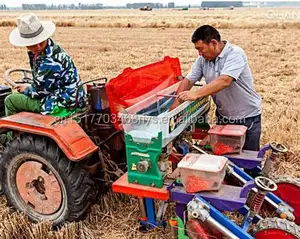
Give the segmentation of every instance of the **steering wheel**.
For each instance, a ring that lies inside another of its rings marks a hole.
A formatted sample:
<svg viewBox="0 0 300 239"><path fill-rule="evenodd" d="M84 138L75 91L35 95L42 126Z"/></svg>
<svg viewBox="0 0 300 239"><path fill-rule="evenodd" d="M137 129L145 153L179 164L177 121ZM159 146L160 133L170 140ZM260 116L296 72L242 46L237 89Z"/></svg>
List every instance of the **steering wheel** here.
<svg viewBox="0 0 300 239"><path fill-rule="evenodd" d="M254 179L255 181L256 186L260 189L268 192L272 192L277 190L277 186L275 182L272 180L266 177L260 176L259 176Z"/></svg>
<svg viewBox="0 0 300 239"><path fill-rule="evenodd" d="M21 68L13 68L6 70L4 74L4 78L7 83L13 87L14 87L18 84L24 84L26 83L31 84L33 82L32 78L28 77L28 75L29 73L32 77L32 72L30 70ZM17 72L22 72L23 74L23 78L19 79L20 80L15 81L11 78L11 74Z"/></svg>

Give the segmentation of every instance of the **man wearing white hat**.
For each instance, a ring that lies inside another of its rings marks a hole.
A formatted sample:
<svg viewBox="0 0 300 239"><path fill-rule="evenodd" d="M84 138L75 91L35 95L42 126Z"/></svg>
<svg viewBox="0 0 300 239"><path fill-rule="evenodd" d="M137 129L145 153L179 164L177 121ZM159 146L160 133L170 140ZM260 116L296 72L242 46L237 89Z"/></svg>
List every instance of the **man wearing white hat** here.
<svg viewBox="0 0 300 239"><path fill-rule="evenodd" d="M76 110L75 107L80 108L84 106L84 97L85 93L82 87L78 90L78 97L76 101L76 93L78 88L81 83L77 70L70 56L58 45L50 38L55 31L55 24L50 21L40 21L35 14L29 13L20 16L17 20L17 27L10 33L9 41L16 46L27 47L33 78L33 84L18 84L15 88L19 93L9 95L5 100L5 108L6 116L14 114L22 111L37 112L44 114L49 114L57 116L65 116L71 110Z"/></svg>

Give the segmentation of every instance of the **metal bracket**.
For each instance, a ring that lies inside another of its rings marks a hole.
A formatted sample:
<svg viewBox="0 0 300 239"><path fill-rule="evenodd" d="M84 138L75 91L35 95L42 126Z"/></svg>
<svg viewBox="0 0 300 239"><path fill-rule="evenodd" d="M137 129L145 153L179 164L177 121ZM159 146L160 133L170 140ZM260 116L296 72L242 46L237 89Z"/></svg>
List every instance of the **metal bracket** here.
<svg viewBox="0 0 300 239"><path fill-rule="evenodd" d="M198 219L199 219L203 222L204 222L209 218L210 214L210 208L200 200L196 198L192 199L187 205L188 215L189 218Z"/></svg>
<svg viewBox="0 0 300 239"><path fill-rule="evenodd" d="M279 206L278 207L276 211L279 215L283 215L282 214L286 215L286 217L289 221L293 221L295 220L295 216L294 215L289 209L286 204L282 203L281 203L277 205Z"/></svg>

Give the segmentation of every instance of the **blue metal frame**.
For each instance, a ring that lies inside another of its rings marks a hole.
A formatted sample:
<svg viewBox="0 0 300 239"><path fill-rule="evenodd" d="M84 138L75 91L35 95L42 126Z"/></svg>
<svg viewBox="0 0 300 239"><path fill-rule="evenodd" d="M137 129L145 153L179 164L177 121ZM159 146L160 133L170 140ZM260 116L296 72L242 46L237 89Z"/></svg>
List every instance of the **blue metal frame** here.
<svg viewBox="0 0 300 239"><path fill-rule="evenodd" d="M156 218L155 207L154 200L150 198L145 198L146 213L147 217L149 223L154 225L158 224L156 222Z"/></svg>
<svg viewBox="0 0 300 239"><path fill-rule="evenodd" d="M166 222L165 221L157 222L156 218L156 214L155 203L154 199L150 198L144 198L145 204L146 213L147 219L146 221L141 220L140 223L143 226L145 226L149 228L153 228L156 227L161 226L165 227L166 226Z"/></svg>
<svg viewBox="0 0 300 239"><path fill-rule="evenodd" d="M253 237L245 230L244 230L226 217L220 211L215 208L201 197L198 195L196 195L197 199L201 200L204 203L210 208L210 216L220 224L226 228L239 238L242 239L253 239Z"/></svg>

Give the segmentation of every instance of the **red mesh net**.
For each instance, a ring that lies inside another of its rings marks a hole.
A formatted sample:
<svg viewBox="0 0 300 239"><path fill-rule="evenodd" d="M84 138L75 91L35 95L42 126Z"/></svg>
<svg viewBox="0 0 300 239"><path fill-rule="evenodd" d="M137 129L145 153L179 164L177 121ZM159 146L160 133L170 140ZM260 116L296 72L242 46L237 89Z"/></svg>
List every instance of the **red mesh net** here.
<svg viewBox="0 0 300 239"><path fill-rule="evenodd" d="M133 105L146 98L178 82L178 76L181 76L181 71L179 59L175 58L165 57L164 60L154 63L135 69L130 68L126 68L123 73L112 79L106 84L106 90L110 106L111 112L115 117L119 111ZM120 121L116 121L118 122L114 122L117 129L120 129Z"/></svg>

